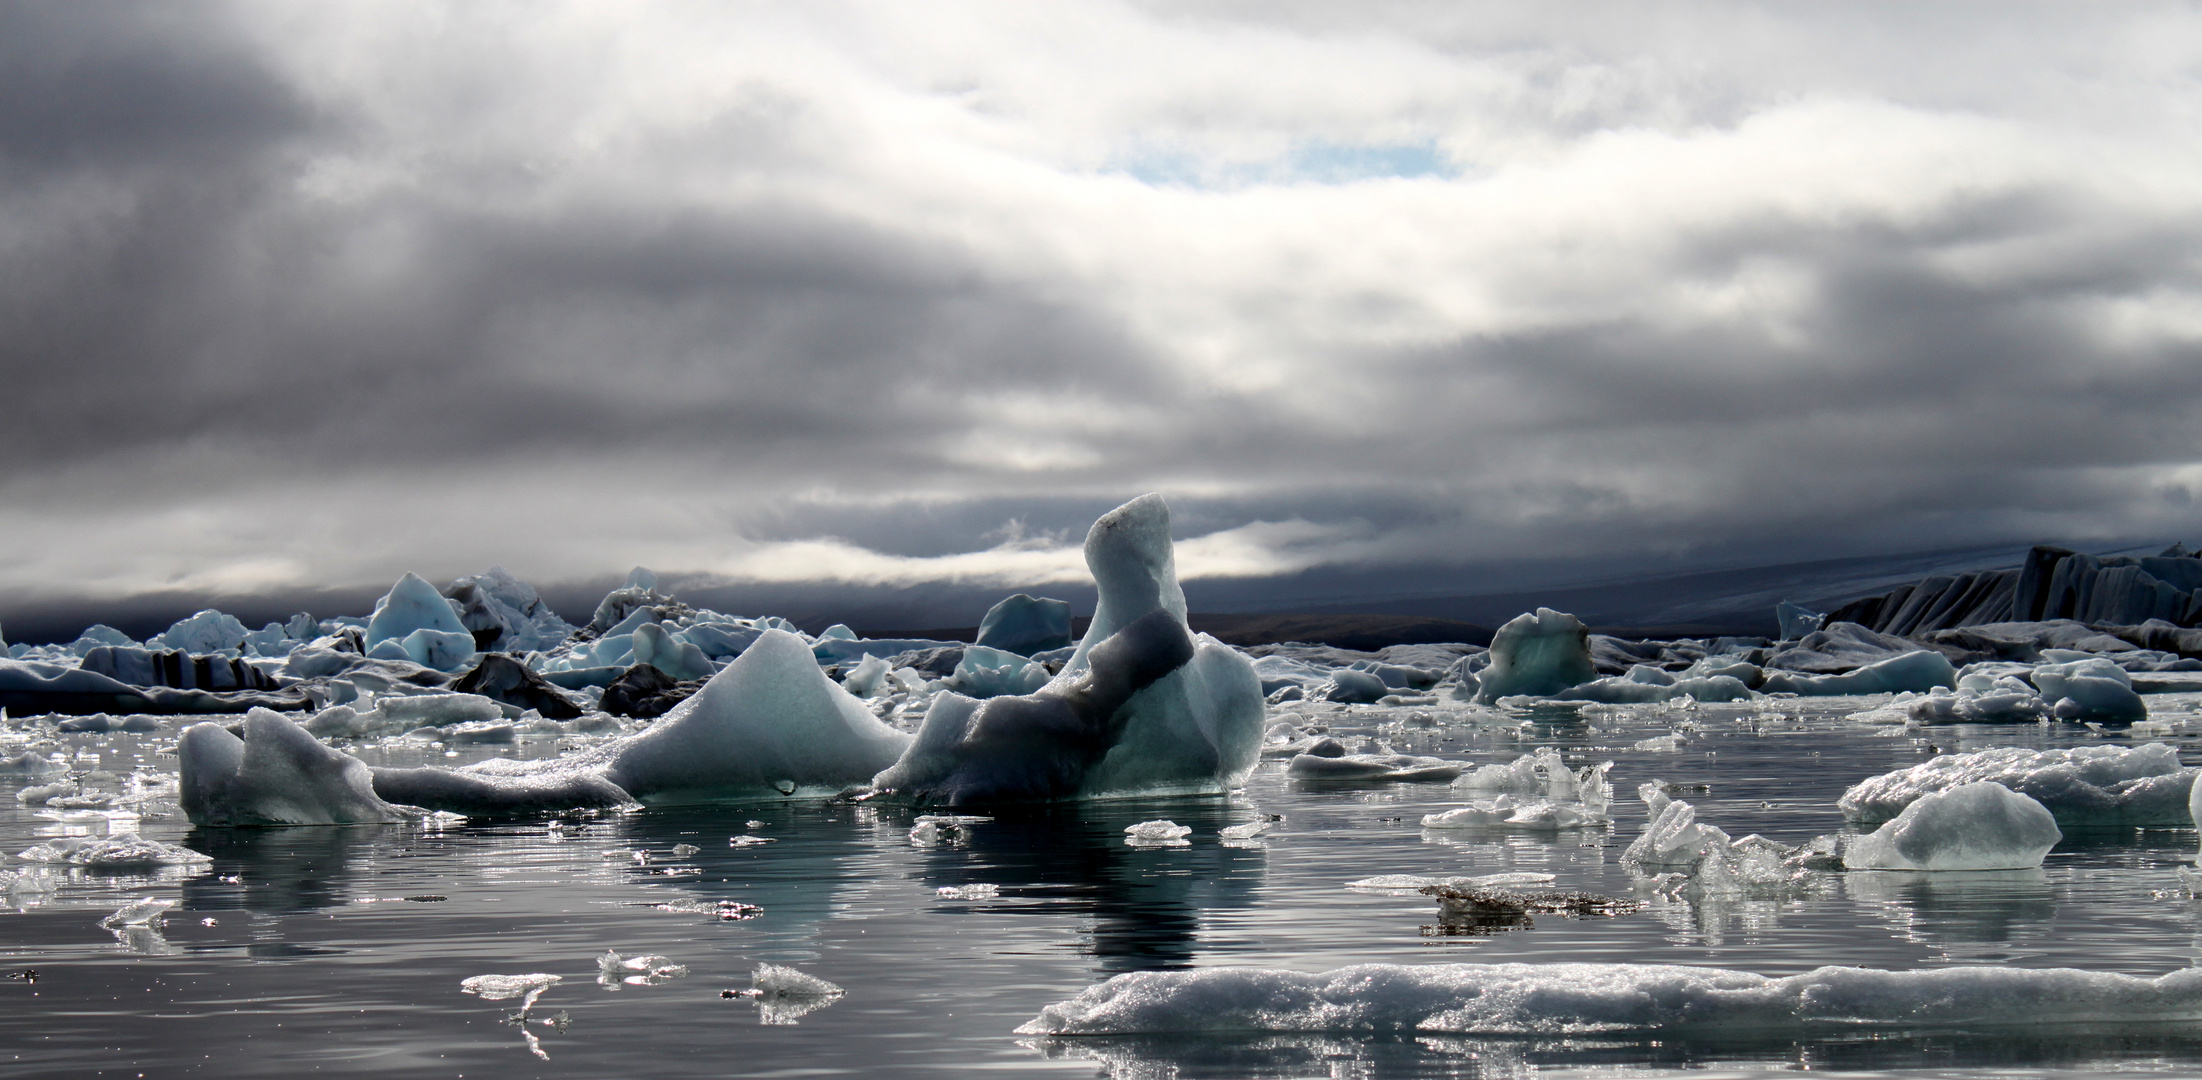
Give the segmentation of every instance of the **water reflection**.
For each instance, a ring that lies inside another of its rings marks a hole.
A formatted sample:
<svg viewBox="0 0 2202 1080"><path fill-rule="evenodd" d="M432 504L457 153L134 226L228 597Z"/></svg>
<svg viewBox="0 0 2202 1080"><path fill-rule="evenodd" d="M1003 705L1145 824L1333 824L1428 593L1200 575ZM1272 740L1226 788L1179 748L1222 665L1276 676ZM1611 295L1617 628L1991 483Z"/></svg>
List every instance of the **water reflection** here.
<svg viewBox="0 0 2202 1080"><path fill-rule="evenodd" d="M924 847L917 873L929 888L992 883L1005 896L1041 900L1046 903L1002 905L989 911L1089 918L1086 946L1103 974L1188 966L1197 955L1202 913L1250 906L1268 865L1265 844L1217 840L1222 828L1255 820L1256 815L1219 798L1028 809L970 828L963 844ZM1163 816L1193 830L1185 846L1138 846L1126 843L1125 826Z"/></svg>
<svg viewBox="0 0 2202 1080"><path fill-rule="evenodd" d="M2041 869L1961 872L1853 871L1842 875L1845 894L1854 901L1880 907L1882 917L1905 938L1941 949L1947 958L1978 961L2006 959L2015 955L2008 945L2043 934L2058 910L2048 882Z"/></svg>
<svg viewBox="0 0 2202 1080"><path fill-rule="evenodd" d="M182 882L183 907L196 911L242 910L271 915L297 914L345 905L366 891L362 883L370 875L376 846L405 837L401 826L304 826L284 828L240 829L194 829L185 837L185 845L212 857L213 865Z"/></svg>

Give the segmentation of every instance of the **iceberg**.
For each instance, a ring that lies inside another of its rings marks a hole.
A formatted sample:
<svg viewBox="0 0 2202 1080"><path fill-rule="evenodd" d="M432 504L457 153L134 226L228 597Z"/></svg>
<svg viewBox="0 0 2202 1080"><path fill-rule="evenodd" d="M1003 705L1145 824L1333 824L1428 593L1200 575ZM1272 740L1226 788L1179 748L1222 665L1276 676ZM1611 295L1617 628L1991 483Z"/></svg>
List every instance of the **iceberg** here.
<svg viewBox="0 0 2202 1080"><path fill-rule="evenodd" d="M1908 720L1924 724L1968 723L2036 723L2043 719L2051 707L2027 683L2008 675L1997 676L1986 672L1971 672L1960 676L1954 692L1938 688L1904 705Z"/></svg>
<svg viewBox="0 0 2202 1080"><path fill-rule="evenodd" d="M302 727L269 710L255 709L246 715L242 739L217 723L199 723L184 732L176 749L181 762L180 805L195 826L225 826L349 824L400 820L402 811L377 797L368 765L358 759L326 747Z"/></svg>
<svg viewBox="0 0 2202 1080"><path fill-rule="evenodd" d="M382 769L374 771L374 788L385 800L474 815L562 808L751 798L820 797L864 782L895 761L912 738L884 724L822 672L801 636L771 629L699 690L647 729L555 761L488 760L462 769Z"/></svg>
<svg viewBox="0 0 2202 1080"><path fill-rule="evenodd" d="M404 639L418 630L428 630L465 637L471 653L473 638L450 602L430 583L416 574L408 572L377 603L376 608L365 629L364 644L371 649L384 641Z"/></svg>
<svg viewBox="0 0 2202 1080"><path fill-rule="evenodd" d="M1473 700L1480 704L1494 704L1503 696L1549 696L1597 678L1588 643L1588 630L1576 616L1541 607L1533 613L1520 615L1502 625L1495 633L1489 650L1490 663L1479 675L1480 685Z"/></svg>
<svg viewBox="0 0 2202 1080"><path fill-rule="evenodd" d="M161 648L192 654L206 654L238 649L245 643L248 632L240 620L214 609L206 609L177 622L153 640Z"/></svg>
<svg viewBox="0 0 2202 1080"><path fill-rule="evenodd" d="M1849 839L1842 856L1846 869L1954 871L2026 869L2039 867L2048 851L2063 838L2053 816L2039 802L1994 782L1978 781L1923 795L1874 832Z"/></svg>
<svg viewBox="0 0 2202 1080"><path fill-rule="evenodd" d="M1977 782L1993 782L2032 798L2065 827L2132 826L2189 827L2194 821L2188 804L2195 771L2181 766L2176 749L2161 742L2132 747L2092 746L2045 750L2010 747L1939 756L1923 763L1862 781L1844 792L1838 804L1847 821L1858 825L1891 820L1920 797Z"/></svg>
<svg viewBox="0 0 2202 1080"><path fill-rule="evenodd" d="M1025 656L1069 646L1072 642L1072 617L1070 603L1018 593L1004 599L992 607L981 620L975 643L980 646Z"/></svg>
<svg viewBox="0 0 2202 1080"><path fill-rule="evenodd" d="M1969 966L1894 972L1833 966L1781 978L1708 967L1613 963L1360 965L1317 974L1274 969L1222 968L1135 972L1118 976L1052 1006L1016 1030L1024 1035L1067 1036L1245 1032L1333 1032L1357 1035L1458 1033L1543 1036L1637 1031L1761 1033L1820 1027L1843 1029L2157 1023L2187 1024L2202 1018L2202 969L2182 969L2153 979L2084 970Z"/></svg>
<svg viewBox="0 0 2202 1080"><path fill-rule="evenodd" d="M2130 721L2147 718L2147 708L2133 688L2131 676L2115 662L2103 657L2086 657L2065 662L2041 664L2033 669L2032 680L2040 690L2042 699L2058 719L2072 721Z"/></svg>
<svg viewBox="0 0 2202 1080"><path fill-rule="evenodd" d="M1460 776L1465 768L1463 764L1433 757L1397 754L1353 754L1335 739L1324 738L1316 741L1308 750L1293 757L1288 766L1289 775L1302 779L1369 782L1422 781L1449 782Z"/></svg>
<svg viewBox="0 0 2202 1080"><path fill-rule="evenodd" d="M981 700L1002 696L1020 696L1035 693L1053 678L1045 665L1012 652L973 644L965 648L954 670L951 681L953 688L962 695Z"/></svg>
<svg viewBox="0 0 2202 1080"><path fill-rule="evenodd" d="M1754 695L1748 684L1739 678L1728 675L1677 679L1662 685L1624 676L1606 677L1574 686L1549 696L1559 700L1575 700L1614 704L1658 703L1688 698L1702 702L1724 703L1750 700Z"/></svg>
<svg viewBox="0 0 2202 1080"><path fill-rule="evenodd" d="M456 579L442 591L457 609L459 619L483 651L524 653L552 649L567 640L575 629L545 605L535 588L519 580L503 567L493 565L485 572Z"/></svg>
<svg viewBox="0 0 2202 1080"><path fill-rule="evenodd" d="M1957 682L1956 669L1942 653L1929 650L1914 650L1871 663L1841 674L1809 675L1783 671L1770 672L1759 689L1766 693L1793 693L1803 696L1829 696L1928 691L1938 687L1952 688Z"/></svg>
<svg viewBox="0 0 2202 1080"><path fill-rule="evenodd" d="M1087 633L1055 679L1030 695L997 697L980 703L957 693L937 694L904 758L874 779L875 787L913 800L949 805L1149 794L1218 792L1238 785L1258 761L1265 708L1260 682L1248 657L1208 636L1189 634L1170 541L1168 507L1152 493L1128 502L1095 521L1083 551L1099 592L1096 613Z"/></svg>
<svg viewBox="0 0 2202 1080"><path fill-rule="evenodd" d="M634 663L651 665L675 681L709 679L716 671L697 644L674 637L661 623L649 622L637 627L633 633L632 648Z"/></svg>

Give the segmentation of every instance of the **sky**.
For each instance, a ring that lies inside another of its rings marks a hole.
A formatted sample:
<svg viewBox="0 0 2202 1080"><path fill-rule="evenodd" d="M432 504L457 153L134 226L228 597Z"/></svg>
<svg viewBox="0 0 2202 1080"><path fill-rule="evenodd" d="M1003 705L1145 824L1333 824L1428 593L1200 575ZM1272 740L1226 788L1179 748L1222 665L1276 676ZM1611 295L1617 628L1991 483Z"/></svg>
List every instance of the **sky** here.
<svg viewBox="0 0 2202 1080"><path fill-rule="evenodd" d="M2202 537L2202 10L2191 4L1131 3L36 2L0 8L0 607L375 588L411 569L440 582L497 563L540 585L614 579L638 563L697 586L1027 588L1084 581L1077 545L1095 514L1148 490L1172 503L1182 575L1260 596L1263 582L1383 582L1394 594L1959 547Z"/></svg>

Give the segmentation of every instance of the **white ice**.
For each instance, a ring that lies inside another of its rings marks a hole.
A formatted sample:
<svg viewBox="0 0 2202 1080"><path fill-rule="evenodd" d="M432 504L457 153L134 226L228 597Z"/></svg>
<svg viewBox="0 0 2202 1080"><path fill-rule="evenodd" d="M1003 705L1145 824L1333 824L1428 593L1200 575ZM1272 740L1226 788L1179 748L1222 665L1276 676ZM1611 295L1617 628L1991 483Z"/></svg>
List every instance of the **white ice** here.
<svg viewBox="0 0 2202 1080"><path fill-rule="evenodd" d="M1914 766L1872 778L1850 787L1838 802L1846 819L1856 824L1888 821L1921 796L1980 781L1994 782L2031 797L2066 825L2190 826L2194 820L2188 804L2194 773L2180 764L2177 751L2162 742L2130 747L2099 745L2040 751L2013 747L1943 755Z"/></svg>
<svg viewBox="0 0 2202 1080"><path fill-rule="evenodd" d="M469 977L461 981L461 991L478 995L486 1000L503 1000L542 990L563 981L561 976L544 973L533 973L518 975L491 974Z"/></svg>
<svg viewBox="0 0 2202 1080"><path fill-rule="evenodd" d="M2147 718L2146 706L2133 688L2130 674L2108 658L2090 656L2065 662L2038 665L2032 671L2032 681L2040 689L2041 697L2058 719L2072 721L2133 721Z"/></svg>
<svg viewBox="0 0 2202 1080"><path fill-rule="evenodd" d="M98 925L107 928L149 925L169 909L177 905L177 900L147 897L128 904L102 919Z"/></svg>
<svg viewBox="0 0 2202 1080"><path fill-rule="evenodd" d="M133 833L119 833L103 837L66 837L49 839L18 853L17 858L28 862L101 868L115 868L194 864L213 861L209 856L185 847L142 838Z"/></svg>
<svg viewBox="0 0 2202 1080"><path fill-rule="evenodd" d="M2052 815L2038 802L1997 783L1980 781L1921 796L1873 833L1850 838L1841 856L1847 870L1971 871L2039 868L2047 852L2063 838Z"/></svg>
<svg viewBox="0 0 2202 1080"><path fill-rule="evenodd" d="M1696 965L1588 964L1360 965L1317 974L1272 969L1214 968L1122 974L1044 1010L1016 1031L1025 1035L1076 1036L1219 1032L1296 1032L1553 1035L1632 1031L1729 1032L1756 1036L1771 1031L1826 1026L1852 1032L1867 1027L1999 1027L2115 1023L2186 1024L2202 1018L2202 969L2184 969L2152 979L2092 971L2006 967L1949 967L1905 972L1829 966L1781 979Z"/></svg>

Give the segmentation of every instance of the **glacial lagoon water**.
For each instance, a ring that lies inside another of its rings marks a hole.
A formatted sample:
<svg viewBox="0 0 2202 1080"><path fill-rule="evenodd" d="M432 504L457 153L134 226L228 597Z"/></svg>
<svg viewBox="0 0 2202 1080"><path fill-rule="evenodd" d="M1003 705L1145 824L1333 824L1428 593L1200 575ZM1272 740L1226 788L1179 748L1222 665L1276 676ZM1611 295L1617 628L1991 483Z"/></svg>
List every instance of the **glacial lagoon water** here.
<svg viewBox="0 0 2202 1080"><path fill-rule="evenodd" d="M1647 895L1635 912L1471 933L1442 923L1430 898L1345 888L1375 874L1551 873L1558 888L1632 897L1620 855L1645 820L1633 789L1653 777L1680 786L1705 822L1794 844L1843 827L1834 801L1850 783L1949 751L2142 741L2078 726L1884 728L1845 719L1877 698L1720 705L1551 708L1505 716L1439 707L1334 706L1300 710L1337 734L1385 738L1398 750L1484 764L1552 745L1573 765L1614 760L1615 826L1584 831L1422 830L1419 819L1463 801L1443 783L1364 785L1296 781L1270 760L1233 796L1058 806L998 815L926 845L912 843L908 808L820 802L663 808L589 816L344 827L194 829L178 815L136 822L142 835L203 851L213 862L143 873L64 872L60 887L0 916L0 1065L7 1076L777 1076L1436 1077L1788 1073L2014 1076L2093 1070L2202 1074L2202 1025L1960 1030L1520 1038L1297 1036L1042 1039L1013 1033L1042 1009L1120 972L1229 964L1319 971L1357 963L1670 962L1789 976L1831 963L1895 970L1990 964L2158 975L2202 962L2202 904L2181 898L2176 867L2192 864L2197 836L2188 828L2068 834L2039 871L1955 874L1827 873L1790 899L1688 902ZM57 736L80 768L173 770L174 725L159 733ZM787 965L847 991L807 1013L736 997L759 964ZM372 764L454 764L495 754L556 755L549 739L461 751L403 741L358 750ZM0 850L105 825L43 816L18 804L0 781ZM560 975L528 1010L461 991L473 975ZM661 954L688 974L640 985L598 978L603 953ZM179 901L154 928L102 929L104 915L148 895ZM1158 817L1192 828L1186 846L1133 846L1123 828ZM2196 694L2150 697L2154 718L2201 722ZM1257 841L1224 841L1218 830L1273 815L1283 818ZM2202 746L2178 732L2160 736L2196 765ZM943 897L942 888L995 885L995 897ZM1633 749L1679 728L1676 750Z"/></svg>

